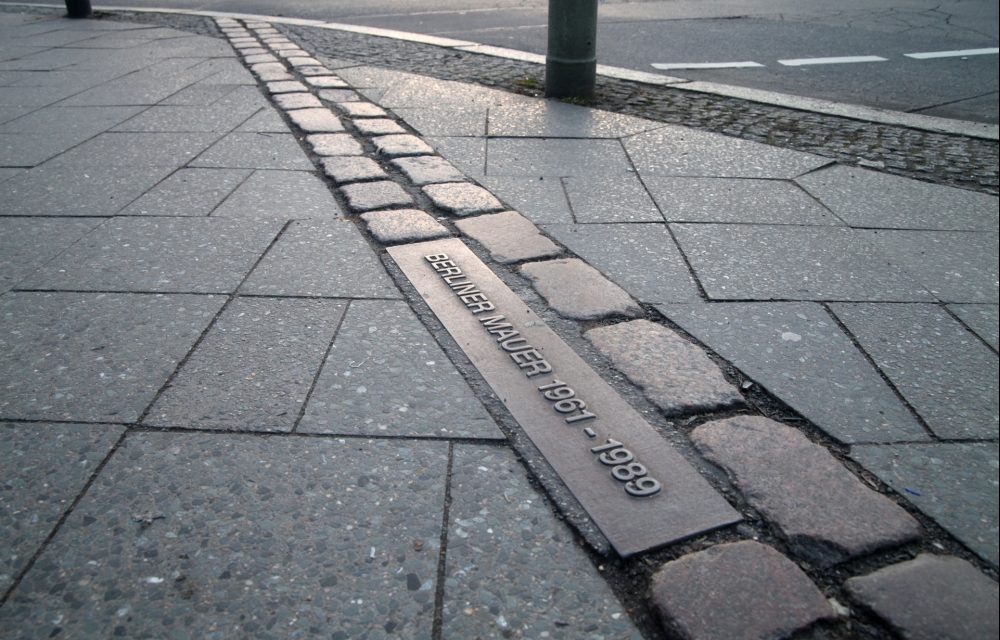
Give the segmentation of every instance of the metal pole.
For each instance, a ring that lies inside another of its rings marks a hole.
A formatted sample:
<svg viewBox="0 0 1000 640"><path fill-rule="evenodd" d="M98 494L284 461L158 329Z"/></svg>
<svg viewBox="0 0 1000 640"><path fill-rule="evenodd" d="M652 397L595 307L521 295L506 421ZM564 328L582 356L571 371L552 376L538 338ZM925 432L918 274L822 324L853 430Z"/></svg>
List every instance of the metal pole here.
<svg viewBox="0 0 1000 640"><path fill-rule="evenodd" d="M597 0L549 0L548 31L548 44L546 62L545 95L549 97L588 97L593 95L596 76L596 46Z"/></svg>
<svg viewBox="0 0 1000 640"><path fill-rule="evenodd" d="M65 0L65 3L67 11L67 16L71 18L86 18L90 16L92 11L90 0Z"/></svg>

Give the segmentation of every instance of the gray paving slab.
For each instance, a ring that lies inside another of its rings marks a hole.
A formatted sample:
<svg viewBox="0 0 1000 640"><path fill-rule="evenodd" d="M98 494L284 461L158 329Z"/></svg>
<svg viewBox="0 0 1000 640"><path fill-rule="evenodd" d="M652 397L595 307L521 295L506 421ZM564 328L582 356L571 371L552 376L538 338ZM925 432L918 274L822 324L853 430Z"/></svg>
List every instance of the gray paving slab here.
<svg viewBox="0 0 1000 640"><path fill-rule="evenodd" d="M537 291L556 312L566 318L582 320L593 320L617 316L635 317L642 314L642 308L623 290L592 267L579 259L571 258L528 263L521 267L520 272L530 280Z"/></svg>
<svg viewBox="0 0 1000 640"><path fill-rule="evenodd" d="M435 206L449 213L459 216L466 216L499 211L505 208L489 191L477 185L466 182L449 182L451 183L430 184L421 188L423 192Z"/></svg>
<svg viewBox="0 0 1000 640"><path fill-rule="evenodd" d="M238 132L228 134L189 164L194 167L277 169L311 171L314 167L305 154L292 134L288 133L265 133Z"/></svg>
<svg viewBox="0 0 1000 640"><path fill-rule="evenodd" d="M0 199L5 203L0 215L65 216L112 216L124 207L172 173L173 169L167 166L134 166L124 170L120 165L88 165L85 171L73 164L61 164L51 161L5 181L0 187ZM52 185L60 185L57 190Z"/></svg>
<svg viewBox="0 0 1000 640"><path fill-rule="evenodd" d="M821 591L796 564L769 546L753 541L743 541L717 545L668 562L653 577L652 600L667 628L690 640L709 640L718 638L756 640L787 637L821 620L834 618L834 612Z"/></svg>
<svg viewBox="0 0 1000 640"><path fill-rule="evenodd" d="M591 177L612 174L624 174L631 166L619 140L561 139L534 139L500 138L489 140L486 174L490 176L512 176L545 177L574 176ZM449 155L442 150L442 155Z"/></svg>
<svg viewBox="0 0 1000 640"><path fill-rule="evenodd" d="M134 117L116 126L112 131L119 132L218 132L223 133L231 131L243 123L258 111L258 105L251 102L236 105L232 101L205 106L153 106Z"/></svg>
<svg viewBox="0 0 1000 640"><path fill-rule="evenodd" d="M36 166L60 154L83 141L78 134L70 132L60 132L51 134L33 133L22 134L10 133L0 133L0 166L15 167L31 167Z"/></svg>
<svg viewBox="0 0 1000 640"><path fill-rule="evenodd" d="M726 380L718 366L698 347L668 328L643 319L590 329L584 336L611 362L612 366L623 373L667 416L702 413L739 408L744 405L743 397L737 389Z"/></svg>
<svg viewBox="0 0 1000 640"><path fill-rule="evenodd" d="M919 282L941 301L961 303L997 303L1000 298L998 291L1000 272L998 265L999 239L995 224L991 233L884 230L857 231L889 258L889 262L907 273Z"/></svg>
<svg viewBox="0 0 1000 640"><path fill-rule="evenodd" d="M147 217L122 217L106 222L22 282L24 288L60 290L225 293L234 291L281 229L281 221L247 221L194 217L179 218Z"/></svg>
<svg viewBox="0 0 1000 640"><path fill-rule="evenodd" d="M467 437L499 439L504 437L457 370L404 301L354 301L351 305L327 359L298 428L299 432L350 435L440 437L444 438Z"/></svg>
<svg viewBox="0 0 1000 640"><path fill-rule="evenodd" d="M380 136L371 139L378 153L383 156L391 158L407 156L428 155L433 153L433 149L425 142L416 136L407 134L396 134Z"/></svg>
<svg viewBox="0 0 1000 640"><path fill-rule="evenodd" d="M450 163L439 156L414 156L394 159L390 163L397 168L414 184L419 186L437 183L458 182L464 180L465 176Z"/></svg>
<svg viewBox="0 0 1000 640"><path fill-rule="evenodd" d="M671 222L819 225L843 225L841 220L794 183L780 180L762 180L756 179L665 177L648 176L643 182L662 212L665 219Z"/></svg>
<svg viewBox="0 0 1000 640"><path fill-rule="evenodd" d="M225 300L221 296L60 293L15 293L0 296L0 346L6 356L0 364L0 384L6 390L0 402L0 416L6 419L108 422L135 422L220 308Z"/></svg>
<svg viewBox="0 0 1000 640"><path fill-rule="evenodd" d="M467 176L478 180L485 176L486 158L486 138L468 137L425 137L425 141L432 146L441 156L445 158L460 170Z"/></svg>
<svg viewBox="0 0 1000 640"><path fill-rule="evenodd" d="M413 206L415 200L399 184L390 180L383 180L374 182L356 183L340 187L341 192L344 196L350 209L355 212L360 212L398 207L408 207Z"/></svg>
<svg viewBox="0 0 1000 640"><path fill-rule="evenodd" d="M332 134L315 134L306 136L307 141L317 155L329 157L336 156L359 156L363 154L363 149L361 145L351 134L343 133L334 133Z"/></svg>
<svg viewBox="0 0 1000 640"><path fill-rule="evenodd" d="M0 218L0 294L15 287L20 281L40 267L57 256L102 222L96 219L42 218Z"/></svg>
<svg viewBox="0 0 1000 640"><path fill-rule="evenodd" d="M278 58L262 48L254 48L241 51L245 63L249 65L265 63L271 63L278 62Z"/></svg>
<svg viewBox="0 0 1000 640"><path fill-rule="evenodd" d="M296 221L289 226L247 279L240 291L245 294L276 296L305 296L359 298L399 298L400 294L388 277L374 253L356 228L349 222L341 220Z"/></svg>
<svg viewBox="0 0 1000 640"><path fill-rule="evenodd" d="M485 137L487 128L488 108L480 105L442 104L413 108L406 108L396 107L392 110L411 127L423 136L472 136Z"/></svg>
<svg viewBox="0 0 1000 640"><path fill-rule="evenodd" d="M221 135L217 133L133 133L115 132L98 135L63 154L52 162L66 168L72 166L79 171L95 165L106 165L131 168L142 166L162 166L174 169L179 168L217 141Z"/></svg>
<svg viewBox="0 0 1000 640"><path fill-rule="evenodd" d="M961 304L954 304L947 307L954 314L975 333L986 342L995 350L1000 349L1000 329L997 324L1000 319L997 305Z"/></svg>
<svg viewBox="0 0 1000 640"><path fill-rule="evenodd" d="M834 438L844 443L912 441L929 440L930 436L823 307L814 303L768 303L678 304L656 306L664 315Z"/></svg>
<svg viewBox="0 0 1000 640"><path fill-rule="evenodd" d="M141 215L162 216L207 216L244 181L253 173L248 169L180 169L152 188L119 212L121 216Z"/></svg>
<svg viewBox="0 0 1000 640"><path fill-rule="evenodd" d="M525 260L535 260L554 257L562 254L562 249L541 232L531 221L516 212L510 211L494 214L484 215L456 221L456 226L466 235L481 243L490 253L492 259L504 264L508 264Z"/></svg>
<svg viewBox="0 0 1000 640"><path fill-rule="evenodd" d="M922 444L865 445L852 447L850 456L964 543L975 552L995 566L1000 560L998 549L998 530L1000 519L996 497L1000 484L997 479L998 448L996 443L939 443Z"/></svg>
<svg viewBox="0 0 1000 640"><path fill-rule="evenodd" d="M140 433L128 437L0 613L0 624L24 637L46 636L58 629L68 637L126 637L200 637L289 635L295 637L328 637L332 628L348 637L385 637L387 627L402 637L430 637L433 624L435 583L447 466L445 443L405 443L206 434Z"/></svg>
<svg viewBox="0 0 1000 640"><path fill-rule="evenodd" d="M763 417L739 416L707 423L696 428L691 436L696 447L709 461L723 468L751 506L772 522L794 552L821 566L828 566L881 549L912 541L920 537L921 529L916 520L889 498L874 491L851 473L823 447L808 440L801 432Z"/></svg>
<svg viewBox="0 0 1000 640"><path fill-rule="evenodd" d="M554 517L545 499L530 485L515 456L505 448L460 445L455 448L451 480L451 500L443 612L443 636L453 638L495 637L554 638L641 638L627 614L582 550L573 541L573 533Z"/></svg>
<svg viewBox="0 0 1000 640"><path fill-rule="evenodd" d="M632 174L610 174L585 177L567 177L563 179L566 193L577 223L652 222L662 222L663 218L641 182Z"/></svg>
<svg viewBox="0 0 1000 640"><path fill-rule="evenodd" d="M435 239L450 236L451 232L423 210L409 209L403 210L375 211L362 214L361 217L365 222L368 230L377 241L383 244L394 244Z"/></svg>
<svg viewBox="0 0 1000 640"><path fill-rule="evenodd" d="M998 202L996 196L939 185L864 169L835 165L801 177L796 180L804 188L851 226L871 228L966 230L996 231L998 224Z"/></svg>
<svg viewBox="0 0 1000 640"><path fill-rule="evenodd" d="M557 178L531 177L489 177L479 179L482 184L501 199L537 224L556 223L575 223L561 179Z"/></svg>
<svg viewBox="0 0 1000 640"><path fill-rule="evenodd" d="M38 133L71 132L77 134L81 141L103 132L126 120L142 111L143 107L67 107L51 106L36 110L0 126L0 133Z"/></svg>
<svg viewBox="0 0 1000 640"><path fill-rule="evenodd" d="M54 104L77 92L76 88L53 86L43 87L7 87L0 95L0 106L5 107L15 106L38 107Z"/></svg>
<svg viewBox="0 0 1000 640"><path fill-rule="evenodd" d="M599 270L642 302L691 302L702 300L699 291L675 242L664 224L636 224L562 225L543 225L544 230L588 263Z"/></svg>
<svg viewBox="0 0 1000 640"><path fill-rule="evenodd" d="M237 84L228 84L210 83L210 78L190 86L172 95L159 103L159 106L210 106L233 94L241 85Z"/></svg>
<svg viewBox="0 0 1000 640"><path fill-rule="evenodd" d="M0 465L4 470L4 491L0 493L0 511L5 515L0 524L0 592L6 592L82 490L90 476L125 431L123 427L106 425L0 423Z"/></svg>
<svg viewBox="0 0 1000 640"><path fill-rule="evenodd" d="M287 125L277 110L269 106L259 110L236 129L237 132L276 133L287 133L288 129Z"/></svg>
<svg viewBox="0 0 1000 640"><path fill-rule="evenodd" d="M943 438L998 438L999 385L996 374L998 365L997 354L984 345L939 306L927 305L833 304L831 308L877 365L924 420L935 434Z"/></svg>
<svg viewBox="0 0 1000 640"><path fill-rule="evenodd" d="M239 298L227 307L202 341L185 362L167 389L157 399L143 423L153 426L208 429L288 432L292 430L346 307L343 301L267 298Z"/></svg>
<svg viewBox="0 0 1000 640"><path fill-rule="evenodd" d="M845 584L849 593L900 632L903 637L915 640L959 640L967 638L991 638L1000 635L1000 621L998 617L998 584L985 576L970 564L958 558L928 554L922 554L915 559L886 567L867 575L848 579Z"/></svg>
<svg viewBox="0 0 1000 640"><path fill-rule="evenodd" d="M338 185L363 181L389 179L388 174L373 160L367 157L351 156L333 156L323 158L322 163L325 175L331 178Z"/></svg>
<svg viewBox="0 0 1000 640"><path fill-rule="evenodd" d="M841 300L864 301L929 301L933 299L930 293L901 270L887 263L864 236L845 228L749 225L671 224L675 237L709 298L720 300Z"/></svg>
<svg viewBox="0 0 1000 640"><path fill-rule="evenodd" d="M589 139L617 138L660 127L664 124L629 116L580 106L554 100L535 100L528 104L513 104L496 106L490 109L488 135L492 137L573 138Z"/></svg>
<svg viewBox="0 0 1000 640"><path fill-rule="evenodd" d="M213 217L299 219L340 217L342 211L327 186L318 176L302 171L282 171L260 170L255 172L233 192L212 213Z"/></svg>
<svg viewBox="0 0 1000 640"><path fill-rule="evenodd" d="M665 126L659 129L638 134L624 139L623 143L641 177L660 176L759 178L791 179L830 163L822 157L722 135L678 126Z"/></svg>

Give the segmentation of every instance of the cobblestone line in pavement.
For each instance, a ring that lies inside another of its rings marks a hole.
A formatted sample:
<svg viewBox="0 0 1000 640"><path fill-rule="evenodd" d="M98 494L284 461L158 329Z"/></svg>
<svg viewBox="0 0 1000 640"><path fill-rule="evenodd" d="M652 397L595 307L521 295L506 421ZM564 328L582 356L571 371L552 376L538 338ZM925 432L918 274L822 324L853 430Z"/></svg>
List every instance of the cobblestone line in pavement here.
<svg viewBox="0 0 1000 640"><path fill-rule="evenodd" d="M990 633L990 610L995 607L995 584L966 561L954 557L946 563L922 562L919 571L889 571L920 553L949 552L971 558L951 537L919 513L908 513L867 473L860 479L839 459L797 430L758 415L757 407L743 408L743 395L710 359L670 328L641 318L654 315L591 267L554 244L528 220L504 207L492 194L466 178L391 114L368 102L323 64L267 23L219 19L218 24L288 119L300 130L341 198L379 246L424 240L460 233L472 237L490 258L527 278L556 315L580 321L587 341L667 416L687 418L688 434L697 451L726 474L715 478L717 487L742 511L747 523L634 560L600 560L635 620L651 638L663 633L651 623L650 610L655 609L668 636L691 638L727 637L738 628L752 637L891 637L890 627L907 628L914 620L894 605L905 598L927 598L925 585L957 575L976 575L981 581L971 602L953 599L920 612L943 625L961 611ZM582 283L567 306L565 284ZM686 361L685 369L668 363Z"/></svg>

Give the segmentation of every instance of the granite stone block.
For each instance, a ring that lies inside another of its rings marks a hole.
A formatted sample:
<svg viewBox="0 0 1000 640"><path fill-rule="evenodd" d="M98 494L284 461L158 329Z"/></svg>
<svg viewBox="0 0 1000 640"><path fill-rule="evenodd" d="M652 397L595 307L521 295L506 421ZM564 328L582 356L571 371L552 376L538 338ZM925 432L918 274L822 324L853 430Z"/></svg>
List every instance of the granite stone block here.
<svg viewBox="0 0 1000 640"><path fill-rule="evenodd" d="M412 135L404 134L406 135L389 135L376 137L372 139L373 144L380 155L392 158L405 156L428 155L433 153L433 149L426 143L417 137Z"/></svg>
<svg viewBox="0 0 1000 640"><path fill-rule="evenodd" d="M769 546L751 540L717 545L667 563L653 576L652 599L666 628L689 640L713 640L719 638L749 640L774 639L788 637L820 620L833 619L834 612L822 593L796 564Z"/></svg>
<svg viewBox="0 0 1000 640"><path fill-rule="evenodd" d="M563 138L595 139L606 138L620 138L647 130L661 127L662 123L566 103L555 100L535 100L530 102L497 106L490 109L488 136L495 137Z"/></svg>
<svg viewBox="0 0 1000 640"><path fill-rule="evenodd" d="M345 131L340 119L327 109L322 107L314 108L296 109L288 112L289 118L304 131L311 133L331 133Z"/></svg>
<svg viewBox="0 0 1000 640"><path fill-rule="evenodd" d="M685 340L666 327L641 319L589 330L584 335L614 366L643 390L644 394L668 416L723 410L743 406L744 400L738 390L724 378L720 369L699 347Z"/></svg>
<svg viewBox="0 0 1000 640"><path fill-rule="evenodd" d="M427 185L422 188L423 193L428 196L435 206L455 215L466 216L502 210L504 206L488 191L477 185L465 182L455 182Z"/></svg>
<svg viewBox="0 0 1000 640"><path fill-rule="evenodd" d="M414 156L394 159L391 163L397 168L414 184L420 186L436 183L456 182L464 180L465 176L451 164L439 156Z"/></svg>
<svg viewBox="0 0 1000 640"><path fill-rule="evenodd" d="M335 134L316 134L307 136L307 141L317 155L324 156L359 156L363 154L363 150L360 144L349 134L345 133Z"/></svg>
<svg viewBox="0 0 1000 640"><path fill-rule="evenodd" d="M272 96L276 105L280 108L285 110L308 109L314 108L321 109L322 105L318 98L309 93L300 93L283 93ZM288 115L298 124L295 114ZM314 129L306 129L302 127L306 130L312 131ZM323 132L329 129L322 129ZM343 129L333 129L338 131Z"/></svg>
<svg viewBox="0 0 1000 640"><path fill-rule="evenodd" d="M369 231L377 241L383 244L395 244L429 240L449 236L451 232L429 215L421 210L411 209L376 211L362 214L361 217L365 222Z"/></svg>
<svg viewBox="0 0 1000 640"><path fill-rule="evenodd" d="M592 320L616 316L634 317L641 314L642 310L626 292L603 276L600 272L578 259L560 259L548 261L529 263L522 266L520 270L532 283L535 288L555 311L564 317L581 320Z"/></svg>
<svg viewBox="0 0 1000 640"><path fill-rule="evenodd" d="M280 81L291 81L296 79L287 69L284 64L277 62L266 62L252 65L251 70L259 79L265 82Z"/></svg>
<svg viewBox="0 0 1000 640"><path fill-rule="evenodd" d="M322 164L326 175L332 179L337 185L373 180L383 180L389 177L383 169L374 160L365 157L351 156L323 157Z"/></svg>
<svg viewBox="0 0 1000 640"><path fill-rule="evenodd" d="M739 416L707 423L696 428L691 437L698 450L710 461L724 469L748 502L775 526L794 551L823 566L833 565L848 559L917 539L921 533L920 524L893 501L871 489L852 474L822 446L812 443L801 432L763 417Z"/></svg>
<svg viewBox="0 0 1000 640"><path fill-rule="evenodd" d="M342 102L335 105L337 109L344 113L344 114L353 118L385 118L388 114L380 107L372 103L364 102ZM333 79L345 86L347 85L338 79ZM320 78L314 78L315 81ZM322 86L318 84L313 86Z"/></svg>
<svg viewBox="0 0 1000 640"><path fill-rule="evenodd" d="M0 386L5 390L0 402L0 414L9 419L129 423L136 421L224 303L223 296L106 294L94 293L8 293L0 298L0 349L6 355L0 362Z"/></svg>
<svg viewBox="0 0 1000 640"><path fill-rule="evenodd" d="M486 155L486 142L485 138L461 137L438 137L426 139L427 143L431 144L438 152L467 176L477 179L485 179Z"/></svg>
<svg viewBox="0 0 1000 640"><path fill-rule="evenodd" d="M352 211L358 212L413 205L413 198L398 184L389 180L352 184L341 187L341 191L346 199Z"/></svg>
<svg viewBox="0 0 1000 640"><path fill-rule="evenodd" d="M349 86L346 82L336 76L328 75L318 75L314 76L306 77L306 82L313 87L321 89L334 88L348 88Z"/></svg>
<svg viewBox="0 0 1000 640"><path fill-rule="evenodd" d="M406 129L393 120L386 118L365 118L354 121L354 126L361 135L370 136L379 136L393 134L407 134Z"/></svg>
<svg viewBox="0 0 1000 640"><path fill-rule="evenodd" d="M851 595L899 631L905 638L915 640L960 640L970 638L996 638L1000 632L998 617L998 585L960 558L927 554L921 554L915 559L884 568L867 575L846 580L845 586Z"/></svg>
<svg viewBox="0 0 1000 640"><path fill-rule="evenodd" d="M504 437L463 378L404 301L353 301L334 342L298 429L299 432L373 436L470 437L500 439Z"/></svg>
<svg viewBox="0 0 1000 640"><path fill-rule="evenodd" d="M489 251L492 258L498 262L508 264L525 260L554 257L562 253L562 249L541 233L533 223L516 212L509 211L501 213L478 216L457 221L456 226L466 235L480 243Z"/></svg>

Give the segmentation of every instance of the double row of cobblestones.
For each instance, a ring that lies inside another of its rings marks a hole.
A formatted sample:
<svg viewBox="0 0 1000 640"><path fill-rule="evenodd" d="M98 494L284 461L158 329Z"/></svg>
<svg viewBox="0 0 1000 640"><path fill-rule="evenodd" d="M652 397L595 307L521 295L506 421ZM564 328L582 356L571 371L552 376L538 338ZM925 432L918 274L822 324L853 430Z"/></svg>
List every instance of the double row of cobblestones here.
<svg viewBox="0 0 1000 640"><path fill-rule="evenodd" d="M268 23L218 19L220 27L277 104L300 131L351 212L357 214L377 243L388 245L446 237L458 232L477 242L496 263L514 266L559 316L588 323L584 337L668 417L702 416L710 419L690 433L694 446L707 460L724 470L751 517L783 543L782 551L747 534L739 541L705 545L659 567L647 588L667 632L687 638L742 637L782 637L824 624L850 634L851 611L840 599L873 612L886 625L913 637L926 637L927 630L961 630L966 637L996 635L996 584L963 559L929 554L920 524L894 501L860 481L825 448L788 426L748 413L743 396L704 352L665 326L645 319L646 311L622 289L548 238L531 222L465 176L378 105L363 100L342 79ZM828 569L882 554L885 560L841 578L831 578ZM900 549L910 560L897 562ZM821 575L826 594L815 582Z"/></svg>

